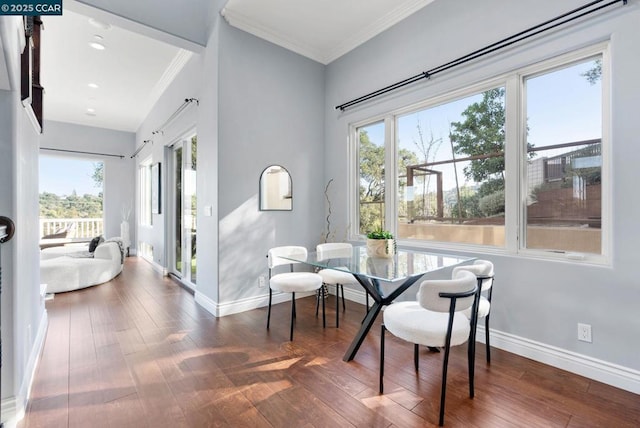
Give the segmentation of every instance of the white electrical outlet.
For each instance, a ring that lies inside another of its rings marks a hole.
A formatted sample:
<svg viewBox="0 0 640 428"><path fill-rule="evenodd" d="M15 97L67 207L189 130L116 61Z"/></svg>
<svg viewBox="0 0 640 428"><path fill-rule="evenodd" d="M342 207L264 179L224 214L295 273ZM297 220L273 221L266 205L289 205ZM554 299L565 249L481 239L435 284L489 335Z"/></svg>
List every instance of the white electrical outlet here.
<svg viewBox="0 0 640 428"><path fill-rule="evenodd" d="M578 340L590 343L592 343L592 336L591 325L588 324L578 323Z"/></svg>
<svg viewBox="0 0 640 428"><path fill-rule="evenodd" d="M260 275L258 279L258 287L260 288L264 288L266 285L266 278L264 275Z"/></svg>

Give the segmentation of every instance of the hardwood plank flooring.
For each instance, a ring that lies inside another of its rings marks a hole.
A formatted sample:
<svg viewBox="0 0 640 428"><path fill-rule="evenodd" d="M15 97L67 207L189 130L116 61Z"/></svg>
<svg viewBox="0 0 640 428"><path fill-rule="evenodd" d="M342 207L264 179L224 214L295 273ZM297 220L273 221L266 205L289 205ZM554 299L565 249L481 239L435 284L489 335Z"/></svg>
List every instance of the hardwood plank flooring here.
<svg viewBox="0 0 640 428"><path fill-rule="evenodd" d="M365 307L349 301L338 328L332 327L335 316L333 298L327 302L327 328L323 330L321 318L316 318L314 298L298 300L294 342L288 342L290 303L282 303L273 307L270 331L266 330L266 307L217 319L196 304L191 294L172 281L157 274L144 260L128 257L123 273L112 281L87 289L59 294L47 304L49 327L25 417L18 428L97 427L413 427L436 426L438 417L442 354L422 350L418 374L413 368L413 346L387 334L384 395L378 395L379 321L371 330L354 361L346 363L341 358L359 327ZM475 398L469 400L465 345L453 349L450 361L445 426L456 427L640 427L640 396L496 349L492 350L492 364L485 363L484 345L478 343Z"/></svg>

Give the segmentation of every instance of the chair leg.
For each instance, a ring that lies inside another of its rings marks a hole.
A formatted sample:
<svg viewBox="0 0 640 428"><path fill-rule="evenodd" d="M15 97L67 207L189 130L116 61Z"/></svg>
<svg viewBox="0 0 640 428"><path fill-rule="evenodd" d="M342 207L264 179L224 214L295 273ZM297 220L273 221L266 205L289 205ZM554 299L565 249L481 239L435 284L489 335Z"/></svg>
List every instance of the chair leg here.
<svg viewBox="0 0 640 428"><path fill-rule="evenodd" d="M317 290L316 295L316 304L315 315L317 318L318 314L320 299L320 294L321 294L320 290ZM323 282L323 286L324 288L324 284Z"/></svg>
<svg viewBox="0 0 640 428"><path fill-rule="evenodd" d="M474 398L474 384L475 362L475 347L476 345L474 340L469 340L468 347L468 360L469 392L470 398Z"/></svg>
<svg viewBox="0 0 640 428"><path fill-rule="evenodd" d="M380 360L379 383L379 393L383 395L383 387L384 365L384 358L385 338L386 327L383 323L381 326L381 331L380 354Z"/></svg>
<svg viewBox="0 0 640 428"><path fill-rule="evenodd" d="M490 363L491 358L490 349L490 344L489 323L489 317L490 313L486 315L485 320L485 335L486 353L486 357L487 363Z"/></svg>
<svg viewBox="0 0 640 428"><path fill-rule="evenodd" d="M442 383L441 390L441 397L439 419L439 425L443 427L444 421L445 398L446 396L446 385L447 375L448 361L450 349L450 338L448 338L444 356L443 367Z"/></svg>
<svg viewBox="0 0 640 428"><path fill-rule="evenodd" d="M272 300L272 291L270 287L269 290L269 298L268 309L267 326L267 330L269 329L270 321L271 308Z"/></svg>
<svg viewBox="0 0 640 428"><path fill-rule="evenodd" d="M295 306L295 293L292 293L292 307L291 305L292 310L291 314L290 333L290 341L294 340L293 339L293 332L295 315L296 311Z"/></svg>
<svg viewBox="0 0 640 428"><path fill-rule="evenodd" d="M323 326L323 328L326 328L325 308L325 289L323 285L321 288L322 308Z"/></svg>
<svg viewBox="0 0 640 428"><path fill-rule="evenodd" d="M439 417L439 425L443 427L444 421L445 400L446 396L446 386L448 366L448 362L450 351L453 320L455 303L455 300L452 300L450 310L449 319L446 337L445 342L445 352L443 362L442 384L441 389L441 399Z"/></svg>
<svg viewBox="0 0 640 428"><path fill-rule="evenodd" d="M414 366L416 371L420 370L419 369L419 346L418 344L414 344Z"/></svg>
<svg viewBox="0 0 640 428"><path fill-rule="evenodd" d="M297 314L296 312L295 301L295 293L292 293L293 303L292 313L293 315L293 319L295 319Z"/></svg>
<svg viewBox="0 0 640 428"><path fill-rule="evenodd" d="M338 285L336 285L336 328L340 327L339 326L339 292Z"/></svg>
<svg viewBox="0 0 640 428"><path fill-rule="evenodd" d="M340 288L342 295L342 300L343 312L347 311L346 310L345 299L344 292L344 288L342 284L340 284Z"/></svg>

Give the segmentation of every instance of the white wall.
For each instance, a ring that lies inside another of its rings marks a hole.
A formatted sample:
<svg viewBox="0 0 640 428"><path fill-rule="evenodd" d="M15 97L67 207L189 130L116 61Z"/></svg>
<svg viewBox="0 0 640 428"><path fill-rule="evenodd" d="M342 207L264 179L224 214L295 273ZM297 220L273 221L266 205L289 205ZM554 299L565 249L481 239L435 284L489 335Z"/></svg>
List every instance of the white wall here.
<svg viewBox="0 0 640 428"><path fill-rule="evenodd" d="M538 260L501 253L478 253L473 255L495 261L497 275L491 321L496 332L495 345L563 367L571 364L568 360L579 360L586 374L608 381L619 379L618 385L640 392L640 342L636 340L640 327L640 319L637 315L640 298L640 282L635 268L640 258L637 242L640 229L635 213L640 212L640 201L634 196L638 174L636 141L640 131L640 123L629 116L637 107L640 91L637 78L640 73L640 59L638 55L640 11L638 2L634 1L546 36L448 73L341 113L333 109L336 105L444 63L581 5L582 1L528 1L488 0L481 2L466 0L461 2L435 2L327 67L326 94L325 179L335 178L334 186L344 189L348 182L347 128L349 124L465 86L516 68L605 40L610 40L612 64L612 160L613 206L612 263L608 266L595 266L575 262ZM347 197L346 192L336 194L333 204L336 229L344 229L348 226ZM577 342L577 322L593 325L593 343ZM588 368L592 358L598 368L595 373Z"/></svg>
<svg viewBox="0 0 640 428"><path fill-rule="evenodd" d="M153 225L138 227L138 242L145 242L153 246L154 261L158 266L167 267L165 241L165 233L168 203L167 192L169 188L169 180L168 163L165 156L168 145L172 144L178 139L193 131L201 133L197 122L199 108L193 103L188 107L160 133L152 134L165 123L184 102L188 98L199 98L199 92L201 84L201 59L200 55L193 55L153 108L136 133L136 147L141 147L145 140L150 140L139 153L136 158L136 165L145 160L151 158L152 163L161 162L161 173L162 187L161 202L163 206L159 214L153 214ZM138 180L136 167L136 189L138 189Z"/></svg>
<svg viewBox="0 0 640 428"><path fill-rule="evenodd" d="M130 209L131 213L128 221L133 224L136 212L135 195L135 162L131 157L135 149L135 133L112 130L54 121L45 121L43 128L44 130L39 147L76 151L120 155L124 158L116 157L41 150L39 154L50 156L76 157L96 161L104 161L104 232L105 238L120 236L120 226L122 219L122 209ZM131 237L132 248L136 247L135 235Z"/></svg>
<svg viewBox="0 0 640 428"><path fill-rule="evenodd" d="M270 247L281 245L301 245L313 250L320 239L324 210L323 202L324 66L225 24L220 27L219 172L219 260L220 304L238 304L265 303L268 289L258 287L258 276L267 274L266 254ZM259 178L265 168L273 163L285 167L292 176L293 211L258 211Z"/></svg>
<svg viewBox="0 0 640 428"><path fill-rule="evenodd" d="M0 17L0 32L7 70L0 70L10 82L11 91L0 91L0 214L12 218L16 225L16 232L13 239L2 247L2 419L9 422L5 426L15 422L15 415L23 410L26 403L27 394L38 353L46 331L46 315L43 297L40 293L39 275L38 220L38 170L37 157L39 136L20 101L19 80L21 41L18 36L21 25L21 17ZM24 195L34 195L30 199Z"/></svg>
<svg viewBox="0 0 640 428"><path fill-rule="evenodd" d="M152 137L154 144L147 144L138 157L139 161L152 157L152 162L164 161L164 147L195 125L198 136L198 211L196 300L217 316L266 304L267 289L258 289L258 276L267 274L265 254L274 245L298 244L313 248L319 241L323 217L322 168L324 78L322 65L231 27L218 16L206 49L202 56L194 56L153 109L137 133L137 145ZM258 183L261 172L268 164L281 164L291 172L293 181L293 212L259 212L258 207ZM140 240L153 240L155 263L166 267L164 242L167 214L164 208L162 215L154 215L153 226L139 228ZM174 123L171 131L151 137L151 132L178 107L183 98L198 97L200 106L187 109ZM212 206L213 216L204 215L206 206Z"/></svg>

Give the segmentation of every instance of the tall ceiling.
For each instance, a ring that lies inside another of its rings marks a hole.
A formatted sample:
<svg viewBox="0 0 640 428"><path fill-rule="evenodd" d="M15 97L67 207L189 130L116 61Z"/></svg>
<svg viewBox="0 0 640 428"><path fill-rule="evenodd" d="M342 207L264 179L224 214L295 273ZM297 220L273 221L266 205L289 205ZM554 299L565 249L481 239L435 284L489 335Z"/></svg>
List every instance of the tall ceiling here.
<svg viewBox="0 0 640 428"><path fill-rule="evenodd" d="M63 16L43 16L41 60L41 82L45 90L44 103L44 117L48 120L74 123L104 128L135 132L153 105L190 54L182 49L118 27L106 21L98 21L71 11L65 11ZM104 50L93 49L89 44L98 42L104 46Z"/></svg>
<svg viewBox="0 0 640 428"><path fill-rule="evenodd" d="M231 25L324 64L328 64L361 44L432 2L432 0L270 0L229 0L221 13Z"/></svg>
<svg viewBox="0 0 640 428"><path fill-rule="evenodd" d="M212 22L213 11L222 0L176 0L171 4L154 0L65 0L63 16L43 16L41 82L45 89L44 119L126 131L135 132L159 97L194 52L201 52L209 34L208 23ZM221 13L229 24L321 63L327 64L425 6L434 0L228 0ZM98 51L89 45L96 41L106 48Z"/></svg>

